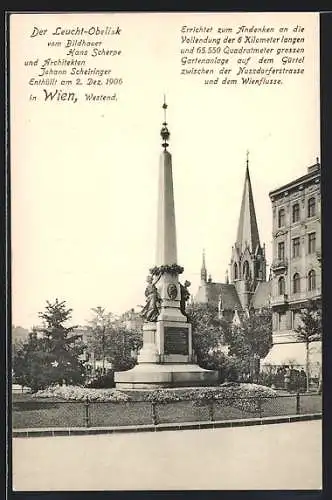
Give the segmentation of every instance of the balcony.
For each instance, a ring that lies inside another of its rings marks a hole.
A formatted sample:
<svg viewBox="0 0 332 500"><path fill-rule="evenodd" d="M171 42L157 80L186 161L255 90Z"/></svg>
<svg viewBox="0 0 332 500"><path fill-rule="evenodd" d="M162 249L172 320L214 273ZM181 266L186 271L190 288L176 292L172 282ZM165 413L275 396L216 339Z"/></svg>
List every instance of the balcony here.
<svg viewBox="0 0 332 500"><path fill-rule="evenodd" d="M277 306L286 305L288 302L288 296L287 294L283 294L273 297L272 296L270 300L270 304L273 308L273 306Z"/></svg>
<svg viewBox="0 0 332 500"><path fill-rule="evenodd" d="M272 263L271 268L273 272L283 272L287 269L288 265L288 262L286 258L282 258L278 259L275 259Z"/></svg>
<svg viewBox="0 0 332 500"><path fill-rule="evenodd" d="M300 291L298 292L292 292L290 295L290 299L292 302L295 301L300 301L307 300L307 291Z"/></svg>

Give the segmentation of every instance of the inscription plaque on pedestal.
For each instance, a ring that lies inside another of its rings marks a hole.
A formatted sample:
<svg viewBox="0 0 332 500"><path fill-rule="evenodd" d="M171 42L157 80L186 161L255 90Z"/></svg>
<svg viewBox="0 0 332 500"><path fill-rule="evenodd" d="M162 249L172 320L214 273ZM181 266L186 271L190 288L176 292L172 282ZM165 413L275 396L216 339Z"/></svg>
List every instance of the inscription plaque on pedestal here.
<svg viewBox="0 0 332 500"><path fill-rule="evenodd" d="M187 355L189 354L188 343L188 329L179 327L164 327L164 354L176 354Z"/></svg>

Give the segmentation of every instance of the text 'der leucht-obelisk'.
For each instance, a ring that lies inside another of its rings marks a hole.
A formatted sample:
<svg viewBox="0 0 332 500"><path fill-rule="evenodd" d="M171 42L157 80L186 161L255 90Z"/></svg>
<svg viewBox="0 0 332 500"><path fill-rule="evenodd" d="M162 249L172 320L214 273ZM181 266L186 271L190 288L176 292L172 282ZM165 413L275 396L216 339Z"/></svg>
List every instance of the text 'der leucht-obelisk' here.
<svg viewBox="0 0 332 500"><path fill-rule="evenodd" d="M192 346L192 330L186 314L186 302L190 295L188 290L189 282L179 283L179 274L183 273L183 268L177 264L177 248L172 169L172 156L168 150L170 133L167 126L166 115L167 103L163 102L164 122L161 130L162 144L159 166L156 261L147 278L147 285L145 291L146 303L141 312L144 319L143 332L143 346L138 357L138 363L133 369L115 374L116 388L148 388L208 385L215 384L217 380L217 372L203 369L196 364Z"/></svg>

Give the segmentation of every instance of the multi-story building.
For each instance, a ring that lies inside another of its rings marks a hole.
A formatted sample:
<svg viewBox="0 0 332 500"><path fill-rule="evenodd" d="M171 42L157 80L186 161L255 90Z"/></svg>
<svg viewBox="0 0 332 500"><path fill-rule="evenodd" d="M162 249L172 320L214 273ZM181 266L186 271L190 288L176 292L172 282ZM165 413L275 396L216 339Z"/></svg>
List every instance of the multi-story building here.
<svg viewBox="0 0 332 500"><path fill-rule="evenodd" d="M309 167L305 175L269 193L272 204L273 219L272 230L273 235L272 252L273 257L271 266L272 276L271 296L270 303L272 308L273 328L273 342L274 346L265 362L280 360L280 364L288 359L304 359L304 354L299 345L293 347L289 345L297 342L294 330L298 325L302 309L308 304L308 300L321 301L321 222L320 165L317 157L316 163ZM319 344L311 346L319 350Z"/></svg>

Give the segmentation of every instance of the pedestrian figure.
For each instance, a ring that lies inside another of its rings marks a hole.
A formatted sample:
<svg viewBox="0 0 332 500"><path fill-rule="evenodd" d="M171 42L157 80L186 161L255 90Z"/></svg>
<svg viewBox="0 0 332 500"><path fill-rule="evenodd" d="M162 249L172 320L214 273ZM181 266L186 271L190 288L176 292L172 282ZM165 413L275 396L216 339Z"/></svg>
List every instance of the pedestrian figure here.
<svg viewBox="0 0 332 500"><path fill-rule="evenodd" d="M291 373L289 367L287 366L285 371L284 380L284 387L286 391L289 391L290 389L290 377Z"/></svg>
<svg viewBox="0 0 332 500"><path fill-rule="evenodd" d="M307 382L307 376L303 368L302 368L300 372L300 391L302 392L306 392Z"/></svg>
<svg viewBox="0 0 332 500"><path fill-rule="evenodd" d="M299 388L299 371L291 366L290 371L290 391L292 391L297 392Z"/></svg>

